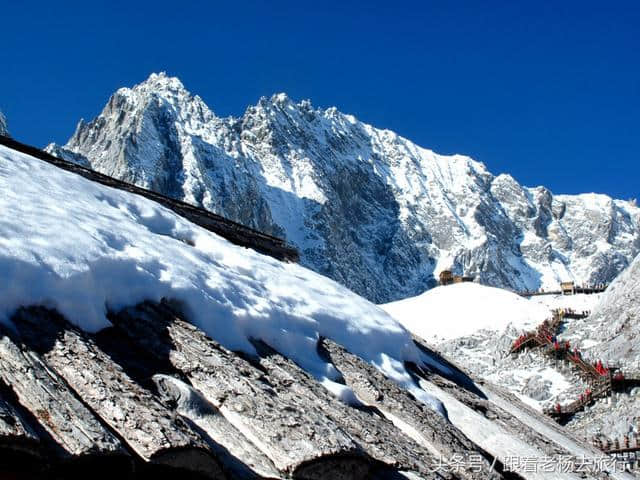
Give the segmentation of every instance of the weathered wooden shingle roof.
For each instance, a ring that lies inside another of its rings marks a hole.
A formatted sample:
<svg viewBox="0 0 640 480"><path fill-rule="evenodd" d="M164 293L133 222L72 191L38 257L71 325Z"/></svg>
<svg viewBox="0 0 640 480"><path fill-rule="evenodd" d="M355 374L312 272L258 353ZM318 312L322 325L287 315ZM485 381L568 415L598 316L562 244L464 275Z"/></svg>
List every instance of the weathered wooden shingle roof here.
<svg viewBox="0 0 640 480"><path fill-rule="evenodd" d="M139 478L179 472L184 478L260 478L341 479L389 478L520 478L504 472L480 440L472 439L444 417L413 398L373 367L329 339L321 339L318 350L335 366L363 404L357 408L341 402L305 371L261 341L254 341L259 357L251 358L227 350L184 319L173 305L146 303L109 315L114 326L95 335L80 331L55 312L41 307L21 308L12 319L16 331L5 329L0 332L0 458L21 458L17 465L0 464L5 472L31 470L36 478L68 478L68 472L84 472L99 465L102 472ZM429 382L486 421L497 422L501 428L550 455L568 454L566 449L528 426L527 422L487 399L480 391L460 386L459 371L442 359L455 375L413 367L417 382ZM436 468L443 460L456 458L459 466L450 471Z"/></svg>
<svg viewBox="0 0 640 480"><path fill-rule="evenodd" d="M347 479L370 478L371 472L412 471L424 478L441 478L430 474L430 464L438 452L464 455L484 454L441 416L416 401L365 363L327 339L320 346L343 372L345 382L367 400L368 407L356 408L343 404L307 373L262 342L255 342L260 358L247 359L222 347L186 321L168 305L147 303L110 316L115 326L94 336L80 331L55 312L39 307L20 309L12 318L16 331L3 330L0 345L0 379L3 385L0 449L5 452L21 452L33 458L31 466L39 462L46 471L54 471L76 462L81 465L108 458L112 468L126 472L157 468L175 469L209 478L264 478ZM385 417L392 415L414 426L429 442L409 437ZM488 461L483 458L484 478L491 478Z"/></svg>

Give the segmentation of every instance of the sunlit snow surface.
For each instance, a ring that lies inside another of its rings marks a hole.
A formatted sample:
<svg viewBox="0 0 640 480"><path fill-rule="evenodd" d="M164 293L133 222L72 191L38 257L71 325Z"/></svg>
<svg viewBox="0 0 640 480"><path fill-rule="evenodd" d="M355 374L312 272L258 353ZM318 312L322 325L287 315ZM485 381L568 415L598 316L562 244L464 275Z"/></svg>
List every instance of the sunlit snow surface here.
<svg viewBox="0 0 640 480"><path fill-rule="evenodd" d="M108 309L117 310L147 300L158 301L166 297L184 302L190 320L229 349L254 353L249 338L261 339L299 364L345 400L352 396L327 380L337 380L335 369L319 357L315 347L319 336L330 338L371 363L433 408L441 410L440 402L417 386L403 366L405 361L420 362L421 355L407 331L381 309L334 282L296 264L287 264L238 246L183 219L172 212L144 198L100 185L31 157L0 146L0 309L0 321L6 322L17 307L38 304L54 308L76 325L89 332L95 332L110 325L105 315Z"/></svg>
<svg viewBox="0 0 640 480"><path fill-rule="evenodd" d="M534 330L544 319L551 317L551 310L557 308L571 308L577 311L591 310L598 300L599 295L575 295L569 296L555 295L537 296L527 299L509 291L473 283L462 283L432 289L419 296L380 306L409 330L436 346L440 352L447 355L476 376L508 389L526 403L540 410L559 401L570 402L586 388L586 384L559 370L556 365L533 352L520 355L509 355L509 351L515 338L523 332ZM559 337L583 348L587 346L577 337L563 330ZM566 324L570 331L573 324L583 322L579 320L567 320Z"/></svg>
<svg viewBox="0 0 640 480"><path fill-rule="evenodd" d="M380 306L411 331L417 335L433 343L437 343L471 334L482 329L503 330L510 324L523 329L532 329L550 315L549 308L543 305L534 305L526 299L506 290L473 283L461 283L432 289L419 296Z"/></svg>

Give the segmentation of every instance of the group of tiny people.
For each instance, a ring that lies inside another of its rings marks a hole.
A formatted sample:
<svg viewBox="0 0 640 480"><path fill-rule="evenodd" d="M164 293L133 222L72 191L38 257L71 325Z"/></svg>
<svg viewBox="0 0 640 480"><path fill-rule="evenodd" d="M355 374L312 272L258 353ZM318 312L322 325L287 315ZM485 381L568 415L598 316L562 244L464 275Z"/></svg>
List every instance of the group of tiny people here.
<svg viewBox="0 0 640 480"><path fill-rule="evenodd" d="M558 403L554 407L555 412L559 414L564 412L567 413L573 413L585 405L590 403L593 399L593 391L588 387L585 392L580 394L578 400L564 408ZM610 376L612 368L604 366L601 360L598 360L591 365L600 377L606 377ZM611 376L611 383L618 383L624 381L625 379L623 372L617 369ZM575 348L573 355L569 357L575 360L581 357L581 353ZM608 389L603 389L602 393L606 393Z"/></svg>
<svg viewBox="0 0 640 480"><path fill-rule="evenodd" d="M587 310L577 311L571 308L561 308L563 309L558 309L557 312L563 317L574 317L584 318L588 317L591 313L591 311Z"/></svg>

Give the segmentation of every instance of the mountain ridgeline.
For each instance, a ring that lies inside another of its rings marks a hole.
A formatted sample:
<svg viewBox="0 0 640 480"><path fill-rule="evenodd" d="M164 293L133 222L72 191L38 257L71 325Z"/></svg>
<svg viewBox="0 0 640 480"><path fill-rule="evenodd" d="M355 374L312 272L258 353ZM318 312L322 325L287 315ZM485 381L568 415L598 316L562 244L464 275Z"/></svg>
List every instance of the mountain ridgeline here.
<svg viewBox="0 0 640 480"><path fill-rule="evenodd" d="M284 94L262 99L238 118L218 118L199 97L189 93L178 79L154 73L146 81L134 87L117 90L99 116L87 124L81 120L66 146L48 145L48 152L126 181L202 207L246 225L283 238L299 249L303 265L338 281L378 304L415 295L435 284L434 275L444 268L474 276L483 283L519 290L555 287L559 281L572 279L582 283L609 282L631 262L640 249L640 209L631 203L596 194L554 195L544 187L526 188L508 175L493 176L483 164L461 155L444 156L420 147L390 131L377 129L333 108L316 109L307 100L296 104Z"/></svg>

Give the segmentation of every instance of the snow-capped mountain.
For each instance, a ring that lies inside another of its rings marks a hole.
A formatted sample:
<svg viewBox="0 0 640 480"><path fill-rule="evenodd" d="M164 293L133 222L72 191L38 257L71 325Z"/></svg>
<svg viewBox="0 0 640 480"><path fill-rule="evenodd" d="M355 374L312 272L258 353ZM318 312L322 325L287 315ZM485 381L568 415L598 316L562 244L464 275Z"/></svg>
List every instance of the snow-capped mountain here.
<svg viewBox="0 0 640 480"><path fill-rule="evenodd" d="M2 112L0 110L0 135L9 136L8 128L6 118Z"/></svg>
<svg viewBox="0 0 640 480"><path fill-rule="evenodd" d="M312 107L309 101L295 103L284 94L262 99L238 118L218 118L198 96L191 95L178 79L154 73L137 87L117 90L99 116L89 123L81 121L66 146L49 145L48 151L63 158L88 165L105 173L198 205L259 230L285 237L300 250L302 263L380 304L420 293L434 284L434 275L445 269L476 276L483 283L516 289L548 288L562 280L594 283L611 281L640 251L640 209L630 203L595 194L555 196L544 187L525 188L508 175L493 176L483 164L461 155L444 156L420 147L390 131L377 129L333 108L323 110Z"/></svg>

